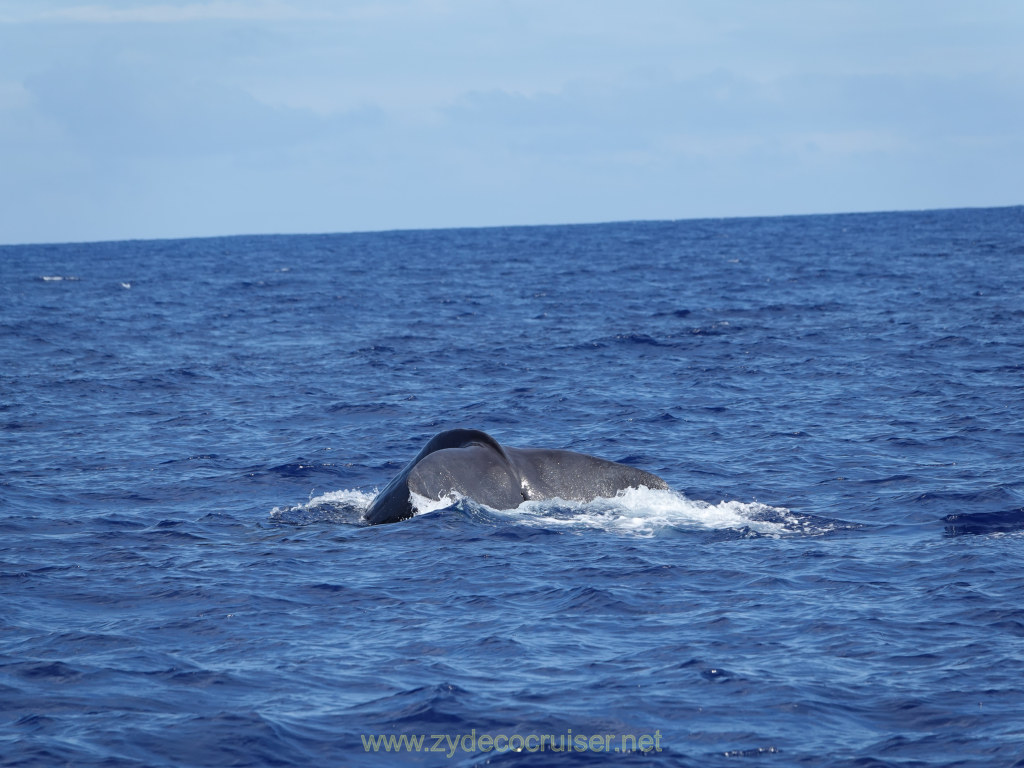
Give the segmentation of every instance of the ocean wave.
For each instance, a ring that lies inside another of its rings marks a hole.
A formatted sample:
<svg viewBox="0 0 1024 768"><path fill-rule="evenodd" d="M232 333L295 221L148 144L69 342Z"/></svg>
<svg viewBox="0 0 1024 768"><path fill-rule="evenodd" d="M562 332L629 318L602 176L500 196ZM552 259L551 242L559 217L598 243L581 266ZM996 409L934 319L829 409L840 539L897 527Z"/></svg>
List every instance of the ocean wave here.
<svg viewBox="0 0 1024 768"><path fill-rule="evenodd" d="M376 496L376 491L370 493L355 489L345 489L326 493L316 496L311 496L308 502L294 506L274 507L269 514L271 522L298 526L321 523L357 524L361 522L363 515Z"/></svg>

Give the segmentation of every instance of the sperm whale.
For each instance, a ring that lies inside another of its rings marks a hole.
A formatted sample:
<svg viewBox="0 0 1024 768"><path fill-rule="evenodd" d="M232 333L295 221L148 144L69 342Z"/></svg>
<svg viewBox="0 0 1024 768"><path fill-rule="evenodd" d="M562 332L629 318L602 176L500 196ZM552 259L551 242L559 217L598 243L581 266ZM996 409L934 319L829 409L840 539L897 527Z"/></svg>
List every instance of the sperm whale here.
<svg viewBox="0 0 1024 768"><path fill-rule="evenodd" d="M586 502L601 497L613 497L622 489L644 486L651 489L669 489L668 484L658 476L631 466L571 451L503 446L485 432L469 429L456 429L440 433L431 439L415 458L379 493L365 514L365 519L372 524L397 522L413 516L412 493L435 500L457 493L497 510L514 509L526 500L555 498Z"/></svg>

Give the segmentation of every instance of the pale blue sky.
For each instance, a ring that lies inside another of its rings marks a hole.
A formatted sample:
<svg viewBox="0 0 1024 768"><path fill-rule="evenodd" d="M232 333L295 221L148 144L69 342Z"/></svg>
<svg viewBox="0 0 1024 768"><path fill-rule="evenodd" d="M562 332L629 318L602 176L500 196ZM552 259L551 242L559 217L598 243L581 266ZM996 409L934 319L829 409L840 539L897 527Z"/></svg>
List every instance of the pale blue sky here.
<svg viewBox="0 0 1024 768"><path fill-rule="evenodd" d="M1021 0L422 0L136 1L0 0L0 243L558 223L1024 204L1024 6Z"/></svg>

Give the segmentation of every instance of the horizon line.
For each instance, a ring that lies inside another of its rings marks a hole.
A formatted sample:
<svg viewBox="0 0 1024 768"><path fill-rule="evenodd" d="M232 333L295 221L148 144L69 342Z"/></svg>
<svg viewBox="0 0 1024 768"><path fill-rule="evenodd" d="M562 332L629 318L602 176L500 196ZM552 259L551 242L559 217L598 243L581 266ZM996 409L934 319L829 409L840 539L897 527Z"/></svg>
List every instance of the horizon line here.
<svg viewBox="0 0 1024 768"><path fill-rule="evenodd" d="M755 215L685 217L674 219L652 218L566 222L423 227L398 227L378 229L355 230L254 232L225 234L112 238L59 241L28 241L8 243L0 243L0 249L26 247L132 243L166 242L265 237L319 237L403 233L511 229L597 226L623 224L698 222L707 221L739 221L757 219L807 218L830 216L860 216L886 214L906 214L976 210L994 210L1016 208L1024 208L1024 203L1000 205L971 205L933 208L911 208Z"/></svg>

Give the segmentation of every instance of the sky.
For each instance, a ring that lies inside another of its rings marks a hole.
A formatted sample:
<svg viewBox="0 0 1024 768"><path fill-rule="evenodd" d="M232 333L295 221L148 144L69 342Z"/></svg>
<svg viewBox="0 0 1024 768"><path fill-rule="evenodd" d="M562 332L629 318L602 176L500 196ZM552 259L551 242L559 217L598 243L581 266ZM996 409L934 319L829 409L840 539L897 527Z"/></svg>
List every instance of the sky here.
<svg viewBox="0 0 1024 768"><path fill-rule="evenodd" d="M276 233L302 233L568 223L1016 205L1024 203L1024 5L1020 0L312 0L133 1L0 0L0 244Z"/></svg>

